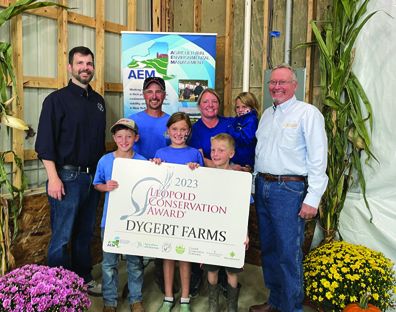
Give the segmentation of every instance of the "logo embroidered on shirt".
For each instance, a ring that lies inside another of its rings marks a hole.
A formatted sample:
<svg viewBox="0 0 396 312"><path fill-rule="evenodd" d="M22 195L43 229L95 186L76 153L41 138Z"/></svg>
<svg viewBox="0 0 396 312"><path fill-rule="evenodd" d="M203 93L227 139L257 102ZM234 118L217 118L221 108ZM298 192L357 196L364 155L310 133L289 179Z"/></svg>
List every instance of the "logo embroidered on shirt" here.
<svg viewBox="0 0 396 312"><path fill-rule="evenodd" d="M104 108L103 104L102 104L98 102L97 105L98 109L102 112L104 111Z"/></svg>
<svg viewBox="0 0 396 312"><path fill-rule="evenodd" d="M298 126L299 125L295 122L288 122L283 124L283 128L289 128L296 129Z"/></svg>

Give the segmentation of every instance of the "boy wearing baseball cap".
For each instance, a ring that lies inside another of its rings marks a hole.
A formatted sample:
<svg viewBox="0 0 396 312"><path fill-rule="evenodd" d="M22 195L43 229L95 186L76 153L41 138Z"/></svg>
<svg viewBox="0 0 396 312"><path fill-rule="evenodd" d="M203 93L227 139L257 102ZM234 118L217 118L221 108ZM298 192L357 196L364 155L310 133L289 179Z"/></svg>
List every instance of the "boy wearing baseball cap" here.
<svg viewBox="0 0 396 312"><path fill-rule="evenodd" d="M118 182L112 179L112 175L113 163L115 158L127 158L141 160L147 159L134 151L133 147L135 142L139 140L138 128L134 120L123 118L115 123L110 129L113 139L117 146L116 150L103 156L99 161L93 183L96 190L101 192L105 192L105 198L101 226L102 240L103 237L107 211L109 193L118 187ZM118 273L117 268L120 255L103 251L102 272L102 283L104 307L102 312L115 312L117 307L118 291L117 292L118 280ZM136 312L144 312L142 301L143 267L142 258L138 256L126 255L128 277L129 299L131 311Z"/></svg>

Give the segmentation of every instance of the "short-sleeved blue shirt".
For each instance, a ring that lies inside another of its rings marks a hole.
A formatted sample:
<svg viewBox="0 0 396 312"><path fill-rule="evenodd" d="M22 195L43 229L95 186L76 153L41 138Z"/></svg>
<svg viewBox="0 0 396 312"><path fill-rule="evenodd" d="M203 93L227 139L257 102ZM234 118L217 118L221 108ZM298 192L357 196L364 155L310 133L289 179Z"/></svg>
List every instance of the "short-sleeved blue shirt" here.
<svg viewBox="0 0 396 312"><path fill-rule="evenodd" d="M131 115L127 118L133 119L138 126L139 130L139 139L134 145L134 150L138 153L142 155L147 159L150 159L154 157L156 151L161 148L167 146L170 142L166 135L167 126L166 125L169 119L169 115L165 113L160 117L154 117L149 115L144 111Z"/></svg>
<svg viewBox="0 0 396 312"><path fill-rule="evenodd" d="M219 116L219 121L217 125L213 128L209 128L203 123L201 119L196 122L192 128L192 134L190 140L188 144L193 147L197 149L202 149L204 154L205 158L211 159L210 153L211 149L211 143L210 138L220 133L227 133L227 127L233 122L233 118Z"/></svg>
<svg viewBox="0 0 396 312"><path fill-rule="evenodd" d="M169 163L180 164L186 164L190 162L194 162L200 164L200 166L204 166L204 163L202 155L198 149L189 146L182 148L175 148L171 146L166 147L158 150L155 155L156 158L160 158L161 160Z"/></svg>
<svg viewBox="0 0 396 312"><path fill-rule="evenodd" d="M108 181L112 179L112 175L113 165L115 159L113 151L101 157L99 161L93 182L93 185L104 184ZM102 218L101 221L101 227L103 228L105 227L108 205L109 191L105 193L105 198ZM139 154L135 152L132 159L141 160L146 160L146 158Z"/></svg>

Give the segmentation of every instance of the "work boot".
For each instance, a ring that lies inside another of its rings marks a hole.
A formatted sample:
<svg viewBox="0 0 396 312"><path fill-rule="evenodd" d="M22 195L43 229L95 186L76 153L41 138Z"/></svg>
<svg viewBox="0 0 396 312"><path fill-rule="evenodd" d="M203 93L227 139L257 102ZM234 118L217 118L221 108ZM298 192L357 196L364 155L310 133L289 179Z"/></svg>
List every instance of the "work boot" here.
<svg viewBox="0 0 396 312"><path fill-rule="evenodd" d="M219 312L219 293L220 289L218 285L219 284L212 285L209 283L208 282L209 298L209 312Z"/></svg>
<svg viewBox="0 0 396 312"><path fill-rule="evenodd" d="M136 302L132 304L130 304L130 308L131 312L145 312L143 305L144 304L140 301Z"/></svg>
<svg viewBox="0 0 396 312"><path fill-rule="evenodd" d="M103 312L116 312L117 309L115 308L117 307L105 306L104 305Z"/></svg>
<svg viewBox="0 0 396 312"><path fill-rule="evenodd" d="M238 301L240 288L238 287L234 288L230 285L228 283L227 290L227 300L226 298L227 306L227 311L230 312L238 312Z"/></svg>

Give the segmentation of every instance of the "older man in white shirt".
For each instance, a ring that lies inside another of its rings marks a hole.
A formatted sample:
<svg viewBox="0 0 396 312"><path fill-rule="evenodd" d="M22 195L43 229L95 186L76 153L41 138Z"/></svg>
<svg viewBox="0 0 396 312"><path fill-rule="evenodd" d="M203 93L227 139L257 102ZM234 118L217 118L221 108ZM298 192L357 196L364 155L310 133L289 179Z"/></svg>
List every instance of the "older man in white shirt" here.
<svg viewBox="0 0 396 312"><path fill-rule="evenodd" d="M327 140L324 124L324 118L318 109L314 106L297 100L295 94L297 87L296 73L289 65L280 65L273 69L269 83L269 91L273 100L273 107L266 109L261 119L256 134L257 138L255 170L258 174L256 180L256 196L255 201L260 232L262 263L265 284L270 290L270 296L267 303L250 307L250 312L301 312L303 299L302 245L304 237L304 222L316 216L320 200L326 188L328 179L326 175L327 157Z"/></svg>

